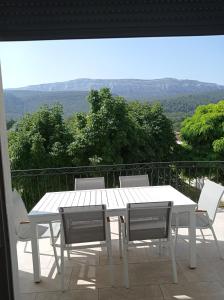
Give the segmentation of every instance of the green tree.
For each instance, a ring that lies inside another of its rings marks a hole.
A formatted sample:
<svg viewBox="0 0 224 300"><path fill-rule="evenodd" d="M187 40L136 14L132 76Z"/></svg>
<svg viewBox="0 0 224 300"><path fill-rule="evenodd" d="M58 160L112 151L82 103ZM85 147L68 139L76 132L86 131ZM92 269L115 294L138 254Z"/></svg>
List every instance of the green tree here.
<svg viewBox="0 0 224 300"><path fill-rule="evenodd" d="M166 161L172 159L175 150L176 144L175 137L171 121L166 117L160 104L156 103L151 105L147 103L134 102L128 104L129 116L132 122L132 129L129 136L130 140L130 144L129 151L127 158L130 162L139 162L162 161Z"/></svg>
<svg viewBox="0 0 224 300"><path fill-rule="evenodd" d="M211 104L199 106L192 117L188 118L183 122L181 130L181 134L182 138L185 143L184 146L188 151L188 158L195 160L222 160L224 153L224 99L216 104Z"/></svg>
<svg viewBox="0 0 224 300"><path fill-rule="evenodd" d="M73 118L70 121L71 132L76 136L70 146L70 154L73 158L74 163L78 165L83 165L96 164L97 162L108 163L123 163L122 149L128 142L127 134L129 122L126 101L121 97L113 97L109 89L105 88L98 91L91 91L88 98L90 105L90 112L85 115L75 114Z"/></svg>
<svg viewBox="0 0 224 300"><path fill-rule="evenodd" d="M162 108L159 104L150 105L146 103L142 104L138 102L128 103L121 97L113 96L109 89L105 88L98 91L91 91L88 98L90 105L90 112L87 114L76 114L70 119L69 123L70 129L74 137L74 139L69 148L74 164L81 165L97 164L98 163L106 164L127 163L155 161L163 161L171 158L175 147L175 138L171 122L164 114Z"/></svg>
<svg viewBox="0 0 224 300"><path fill-rule="evenodd" d="M19 121L17 123L15 127L9 131L9 151L12 169L29 169L36 168L57 167L70 165L71 162L67 150L68 146L71 141L71 136L64 122L62 106L58 105L54 105L53 107L43 106L36 113L26 115Z"/></svg>

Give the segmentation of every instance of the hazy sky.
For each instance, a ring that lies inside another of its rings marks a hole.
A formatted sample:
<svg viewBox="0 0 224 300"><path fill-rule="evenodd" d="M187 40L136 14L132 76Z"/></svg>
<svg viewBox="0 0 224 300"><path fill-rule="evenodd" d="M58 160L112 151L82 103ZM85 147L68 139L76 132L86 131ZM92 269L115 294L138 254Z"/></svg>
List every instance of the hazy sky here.
<svg viewBox="0 0 224 300"><path fill-rule="evenodd" d="M104 79L123 78L153 79L158 78L171 77L181 79L193 79L208 82L220 83L224 85L224 36L208 36L206 37L178 37L156 38L135 38L123 39L79 40L49 41L21 42L4 42L0 43L0 57L2 68L3 84L4 88L8 88L19 87L34 84L71 80L78 78L100 78Z"/></svg>

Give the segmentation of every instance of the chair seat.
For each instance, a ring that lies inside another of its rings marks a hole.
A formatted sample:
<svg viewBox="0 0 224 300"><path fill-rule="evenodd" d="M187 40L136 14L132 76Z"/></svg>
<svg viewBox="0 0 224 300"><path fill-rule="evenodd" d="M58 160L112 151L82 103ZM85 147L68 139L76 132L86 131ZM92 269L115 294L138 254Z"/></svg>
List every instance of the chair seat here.
<svg viewBox="0 0 224 300"><path fill-rule="evenodd" d="M19 228L18 237L19 240L23 240L26 241L31 239L31 224L29 223L25 223L27 224L20 224ZM37 226L38 234L38 238L50 238L51 236L49 224L42 224ZM54 237L58 237L60 232L60 224L59 222L55 222L53 223L52 224Z"/></svg>
<svg viewBox="0 0 224 300"><path fill-rule="evenodd" d="M189 228L190 226L189 213L181 213L177 214L173 214L172 219L172 227L176 227ZM203 228L207 228L210 226L208 217L207 216L205 213L196 213L196 228L198 229Z"/></svg>

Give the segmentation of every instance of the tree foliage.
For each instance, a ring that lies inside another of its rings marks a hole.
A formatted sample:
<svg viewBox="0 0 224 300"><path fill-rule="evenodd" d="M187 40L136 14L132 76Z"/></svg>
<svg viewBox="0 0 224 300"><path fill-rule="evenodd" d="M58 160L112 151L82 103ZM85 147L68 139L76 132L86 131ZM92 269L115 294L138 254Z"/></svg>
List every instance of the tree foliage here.
<svg viewBox="0 0 224 300"><path fill-rule="evenodd" d="M90 106L90 113L76 113L65 122L63 118L62 106L56 105L52 107L46 106L41 107L37 112L25 115L9 132L9 149L11 161L11 165L13 169L25 169L68 166L129 163L139 162L162 161L171 159L175 146L175 138L171 122L164 114L161 105L135 102L131 103L126 101L124 98L112 95L109 89L105 88L98 91L92 90L89 94L88 99Z"/></svg>
<svg viewBox="0 0 224 300"><path fill-rule="evenodd" d="M79 165L86 165L100 163L123 163L124 149L129 143L128 137L130 124L128 116L127 105L125 101L122 97L113 97L109 90L110 89L102 89L99 91L91 91L88 98L90 105L90 112L87 114L75 114L70 120L69 125L74 138L70 146L70 154L73 158L74 164Z"/></svg>
<svg viewBox="0 0 224 300"><path fill-rule="evenodd" d="M9 151L12 169L27 169L51 167L67 166L69 163L69 158L67 148L71 141L71 135L66 127L63 118L63 113L61 105L56 105L52 107L44 106L34 113L25 115L20 121L18 121L15 128L9 131Z"/></svg>
<svg viewBox="0 0 224 300"><path fill-rule="evenodd" d="M129 148L128 159L132 162L166 161L171 159L173 154L176 142L171 121L164 115L163 110L160 104L156 104L150 105L146 103L133 102L128 105L129 116L131 120L132 128L131 136L130 140L131 144Z"/></svg>
<svg viewBox="0 0 224 300"><path fill-rule="evenodd" d="M192 159L197 160L223 160L224 150L224 99L216 104L210 104L198 107L192 117L185 119L182 125L181 131L181 135L184 142L185 142L190 154L189 155Z"/></svg>
<svg viewBox="0 0 224 300"><path fill-rule="evenodd" d="M69 123L70 129L74 136L74 140L69 148L70 154L73 158L74 164L84 165L100 163L104 164L127 163L166 160L171 158L175 144L175 138L171 122L166 118L160 105L135 102L131 103L126 102L124 98L113 96L109 89L105 88L98 91L91 91L88 98L90 105L90 112L87 114L76 114L70 119Z"/></svg>

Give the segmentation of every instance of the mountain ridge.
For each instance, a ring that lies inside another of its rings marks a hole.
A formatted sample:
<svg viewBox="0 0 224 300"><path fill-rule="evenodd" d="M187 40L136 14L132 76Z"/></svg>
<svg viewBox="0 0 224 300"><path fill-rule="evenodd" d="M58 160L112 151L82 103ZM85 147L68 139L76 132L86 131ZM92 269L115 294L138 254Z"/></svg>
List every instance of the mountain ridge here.
<svg viewBox="0 0 224 300"><path fill-rule="evenodd" d="M215 103L224 98L224 86L212 83L205 83L194 80L182 80L169 78L163 79L146 80L136 79L115 79L118 86L109 80L110 84L106 84L107 80L98 80L108 87L109 87L114 95L122 96L128 101L138 100L138 101L151 103L156 101L161 103L165 112L172 120L180 122L185 116L194 114L195 108L199 105L204 105L210 103ZM38 90L32 90L32 85L27 91L27 87L15 89L5 89L4 92L5 103L7 119L18 119L26 113L31 113L37 110L40 106L45 104L50 105L57 103L61 103L63 107L66 118L75 112L85 112L89 111L89 104L86 98L91 87L84 83L93 83L92 79L78 79L84 86L87 91L75 90L62 90L58 91L50 90L45 91L41 90L42 85L33 86ZM100 89L102 85L95 85L97 83L95 79L91 88ZM122 88L118 85L122 82L126 84ZM45 84L48 89L50 84ZM68 81L66 81L67 86L68 89ZM69 82L75 82L73 80Z"/></svg>
<svg viewBox="0 0 224 300"><path fill-rule="evenodd" d="M28 86L9 90L18 90L41 91L50 92L55 91L89 91L92 89L99 89L105 87L110 88L112 93L131 99L135 98L140 99L152 100L154 98L168 97L173 96L184 95L192 93L194 94L217 90L224 90L224 86L214 83L202 82L197 80L181 79L172 78L150 79L98 79L81 78L62 82L58 82L35 85Z"/></svg>

